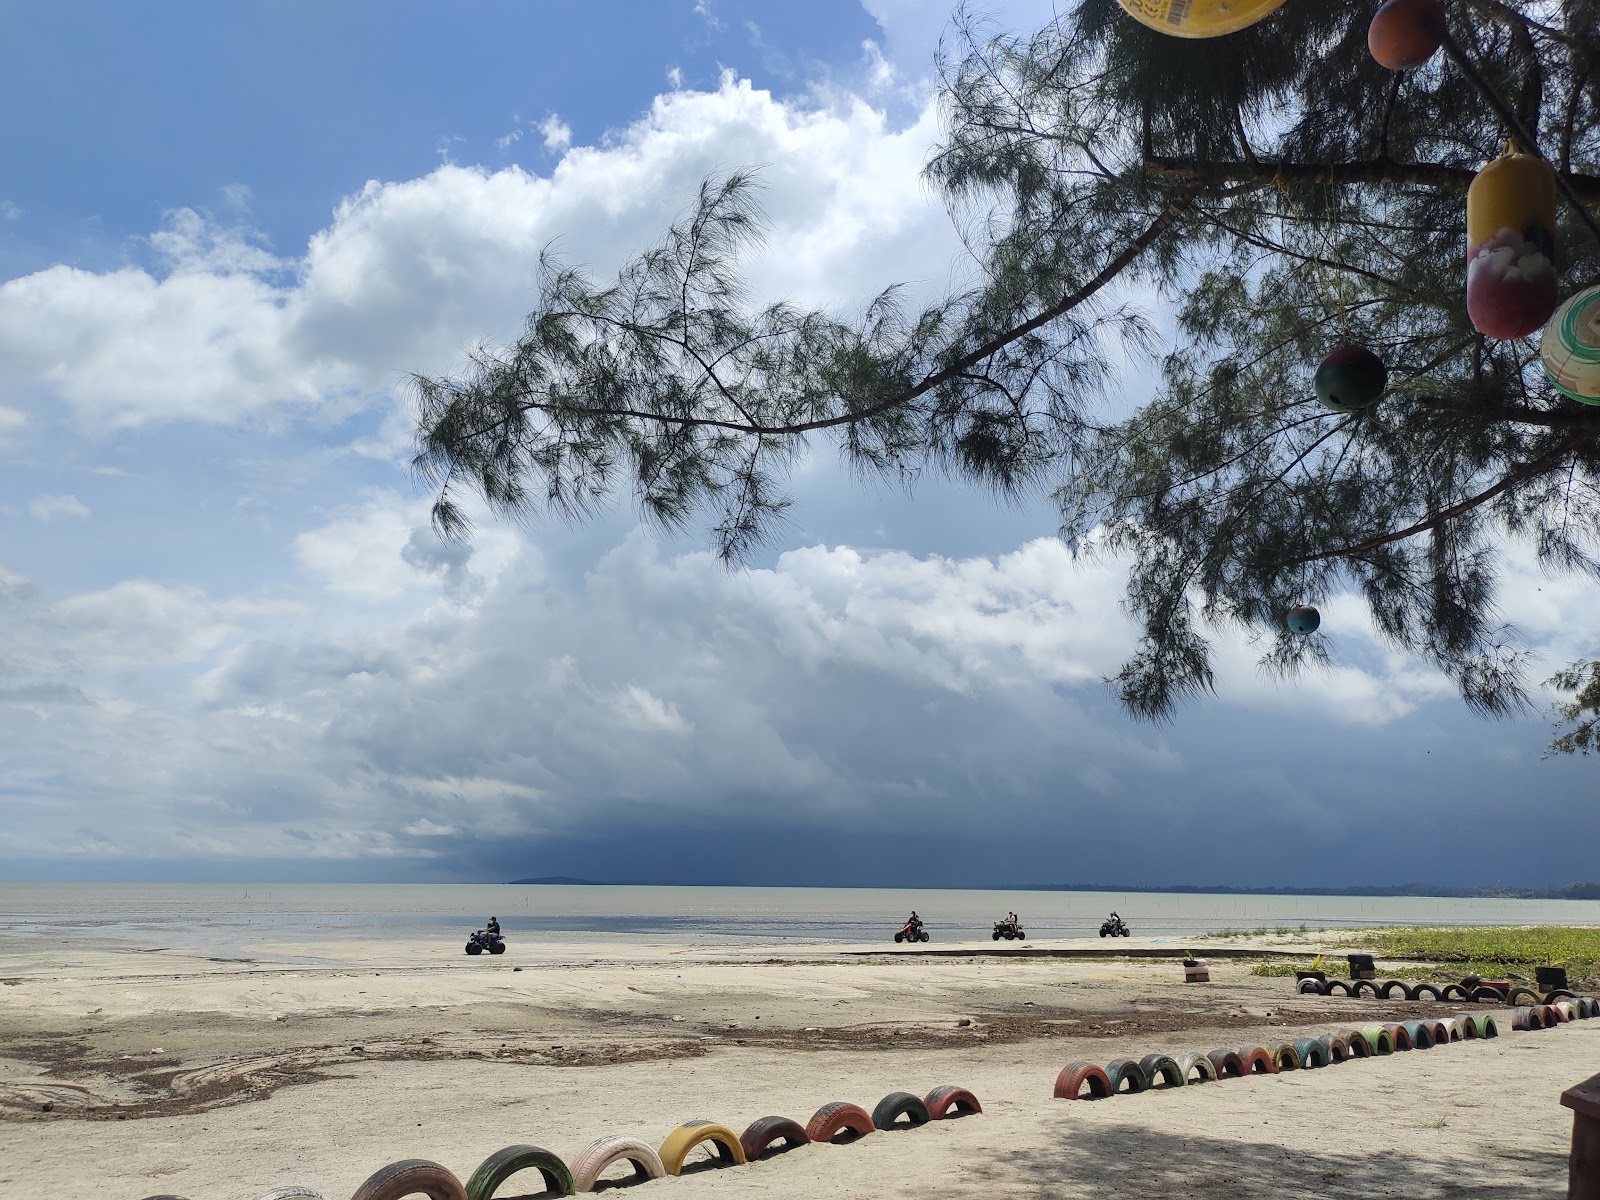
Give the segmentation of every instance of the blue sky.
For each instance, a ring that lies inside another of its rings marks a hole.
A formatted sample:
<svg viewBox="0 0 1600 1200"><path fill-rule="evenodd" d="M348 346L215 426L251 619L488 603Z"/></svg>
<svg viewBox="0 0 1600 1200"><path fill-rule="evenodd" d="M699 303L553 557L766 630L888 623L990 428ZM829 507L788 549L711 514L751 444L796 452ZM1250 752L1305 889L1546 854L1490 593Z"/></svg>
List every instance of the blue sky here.
<svg viewBox="0 0 1600 1200"><path fill-rule="evenodd" d="M1223 639L1219 695L1161 728L1130 723L1101 683L1131 647L1116 566L1071 563L1043 499L1008 508L935 479L907 494L846 479L826 446L796 474L793 526L748 572L712 563L699 530L674 539L640 531L626 501L588 526L486 524L469 547L440 545L410 477L407 371L448 371L472 342L515 334L546 243L603 274L665 227L709 170L762 166L774 238L752 273L761 294L851 307L896 280L928 294L965 268L949 219L916 175L939 131L927 78L948 7L925 0L577 5L311 3L7 6L7 42L20 48L0 89L0 348L0 871L12 878L498 879L541 874L784 883L1561 883L1589 875L1600 824L1593 763L1540 760L1546 721L1477 722L1438 676L1379 645L1354 597L1324 606L1338 668L1288 685L1262 678L1248 640ZM1549 668L1600 644L1590 590L1541 577L1512 550L1502 604ZM1047 18L1047 3L991 5L1002 27ZM1134 368L1124 390L1143 395L1147 368Z"/></svg>

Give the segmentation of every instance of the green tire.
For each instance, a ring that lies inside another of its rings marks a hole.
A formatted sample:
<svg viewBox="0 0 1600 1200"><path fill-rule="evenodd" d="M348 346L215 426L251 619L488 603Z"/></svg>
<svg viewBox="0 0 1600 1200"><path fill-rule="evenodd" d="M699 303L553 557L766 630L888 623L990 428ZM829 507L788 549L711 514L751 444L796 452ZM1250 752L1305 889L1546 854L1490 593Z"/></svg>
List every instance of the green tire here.
<svg viewBox="0 0 1600 1200"><path fill-rule="evenodd" d="M1329 1050L1319 1039L1302 1038L1293 1040L1292 1047L1299 1057L1301 1067L1311 1069L1327 1066L1331 1060Z"/></svg>
<svg viewBox="0 0 1600 1200"><path fill-rule="evenodd" d="M512 1176L526 1170L537 1169L543 1177L547 1194L570 1196L577 1194L572 1172L561 1158L546 1149L531 1145L512 1145L499 1150L484 1160L466 1183L466 1200L490 1200L502 1184Z"/></svg>
<svg viewBox="0 0 1600 1200"><path fill-rule="evenodd" d="M1361 1034L1367 1042L1374 1056L1384 1056L1393 1054L1395 1049L1393 1040L1388 1031L1381 1026L1369 1026L1360 1030Z"/></svg>

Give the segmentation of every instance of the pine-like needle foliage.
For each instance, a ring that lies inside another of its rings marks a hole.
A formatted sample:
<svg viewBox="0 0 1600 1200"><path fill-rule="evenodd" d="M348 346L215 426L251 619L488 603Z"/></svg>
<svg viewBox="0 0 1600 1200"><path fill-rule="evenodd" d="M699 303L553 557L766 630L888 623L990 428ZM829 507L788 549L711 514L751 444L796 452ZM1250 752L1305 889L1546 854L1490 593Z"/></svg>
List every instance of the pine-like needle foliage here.
<svg viewBox="0 0 1600 1200"><path fill-rule="evenodd" d="M435 519L447 533L464 529L452 488L466 482L502 511L577 514L626 487L651 517L674 527L711 508L719 550L731 561L746 555L784 512L783 477L810 438L829 438L858 470L910 477L928 465L1003 491L1050 487L1074 547L1132 559L1126 606L1143 627L1141 648L1114 681L1131 713L1158 718L1211 684L1210 634L1229 625L1272 635L1263 664L1285 672L1326 657L1326 640L1284 633L1285 610L1354 588L1389 641L1446 671L1474 710L1500 714L1523 703L1522 653L1494 610L1500 552L1522 541L1547 569L1600 576L1600 409L1566 400L1543 379L1535 341L1491 342L1472 330L1463 301L1464 192L1474 172L1504 145L1508 113L1532 134L1591 216L1562 209L1559 266L1573 287L1600 279L1600 248L1591 227L1600 191L1600 6L1593 0L1463 0L1448 7L1465 68L1442 53L1418 72L1388 73L1367 55L1367 7L1325 0L1291 0L1266 21L1234 36L1198 43L1165 37L1130 21L1111 0L1089 0L1031 37L990 37L960 18L943 70L947 138L928 168L981 260L981 286L912 314L888 290L855 319L780 306L751 311L738 272L761 227L749 176L712 180L669 235L604 286L551 262L524 339L502 353L481 352L462 379L420 379L419 470L439 488ZM1138 287L1162 293L1176 317L1178 343L1160 357L1156 398L1113 425L1091 420L1107 384L1106 331L1144 347L1150 331L1134 310L1111 303ZM1346 342L1371 347L1390 367L1390 393L1376 409L1345 415L1318 406L1310 378L1322 356Z"/></svg>

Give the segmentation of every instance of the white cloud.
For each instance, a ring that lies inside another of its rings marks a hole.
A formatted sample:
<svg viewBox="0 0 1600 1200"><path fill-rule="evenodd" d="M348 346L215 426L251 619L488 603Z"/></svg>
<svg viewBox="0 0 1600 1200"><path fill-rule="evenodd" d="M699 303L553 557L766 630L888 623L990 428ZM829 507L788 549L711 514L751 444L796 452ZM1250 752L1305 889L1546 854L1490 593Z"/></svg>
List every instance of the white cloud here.
<svg viewBox="0 0 1600 1200"><path fill-rule="evenodd" d="M546 149L554 153L560 153L570 146L572 138L572 131L569 125L560 119L558 115L552 113L546 117L539 127Z"/></svg>
<svg viewBox="0 0 1600 1200"><path fill-rule="evenodd" d="M19 220L24 214L24 210L9 200L0 200L0 220L12 221Z"/></svg>
<svg viewBox="0 0 1600 1200"><path fill-rule="evenodd" d="M0 445L4 445L11 440L27 425L28 421L26 414L14 408L0 406Z"/></svg>
<svg viewBox="0 0 1600 1200"><path fill-rule="evenodd" d="M74 495L58 495L40 494L31 500L28 511L35 520L46 523L60 520L75 519L81 520L90 518L91 510Z"/></svg>
<svg viewBox="0 0 1600 1200"><path fill-rule="evenodd" d="M692 727L683 718L674 705L659 698L646 689L637 685L630 685L613 698L611 708L620 723L631 728L682 735L692 732Z"/></svg>
<svg viewBox="0 0 1600 1200"><path fill-rule="evenodd" d="M737 165L764 164L772 222L771 250L753 271L758 295L855 304L898 280L938 289L960 247L944 213L917 175L938 130L931 102L908 127L892 127L884 115L856 97L836 96L823 107L787 104L729 75L715 92L676 92L658 97L647 114L610 136L604 147L570 146L566 125L553 115L540 129L550 146L565 151L550 176L445 164L419 179L368 185L345 200L299 256L276 255L248 227L219 224L190 209L178 210L148 241L159 265L95 272L60 265L0 284L0 403L15 412L63 406L86 435L175 420L214 424L311 418L328 422L389 396L407 371L448 371L477 340L505 341L518 332L533 290L538 256L554 240L569 259L607 275L627 251L649 245L690 200L702 176Z"/></svg>

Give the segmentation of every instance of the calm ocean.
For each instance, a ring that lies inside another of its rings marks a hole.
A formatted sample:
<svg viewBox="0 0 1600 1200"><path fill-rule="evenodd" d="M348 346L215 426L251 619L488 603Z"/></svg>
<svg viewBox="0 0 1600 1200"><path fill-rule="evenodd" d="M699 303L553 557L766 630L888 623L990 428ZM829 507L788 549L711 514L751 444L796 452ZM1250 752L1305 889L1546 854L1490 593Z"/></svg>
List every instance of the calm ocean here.
<svg viewBox="0 0 1600 1200"><path fill-rule="evenodd" d="M628 940L701 945L779 942L819 943L881 941L913 907L923 916L937 942L986 937L992 921L1015 908L1032 938L1094 936L1102 916L1115 908L1138 936L1177 937L1226 929L1404 924L1539 924L1600 925L1600 901L1555 901L1145 893L596 886L304 884L111 884L0 882L0 937L83 938L169 945L243 946L255 942L345 938L365 932L383 938L437 938L442 927L467 931L496 914L509 935L534 934L544 941L587 940L597 935L621 935Z"/></svg>

